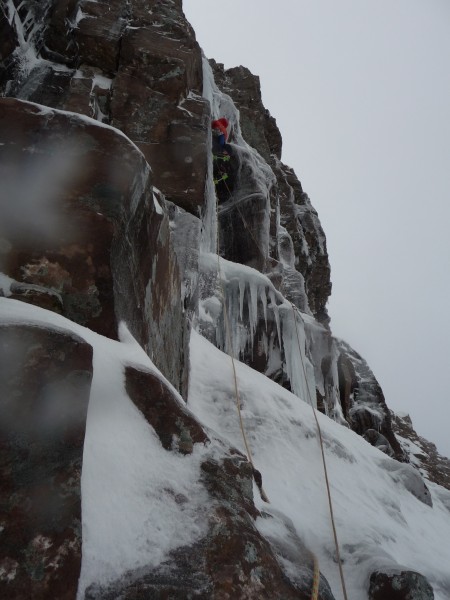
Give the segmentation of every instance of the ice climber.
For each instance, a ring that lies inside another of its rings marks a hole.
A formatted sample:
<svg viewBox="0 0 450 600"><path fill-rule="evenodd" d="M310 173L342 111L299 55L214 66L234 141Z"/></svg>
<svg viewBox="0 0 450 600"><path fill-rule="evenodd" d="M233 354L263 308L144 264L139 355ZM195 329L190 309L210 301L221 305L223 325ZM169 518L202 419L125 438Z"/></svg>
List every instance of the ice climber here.
<svg viewBox="0 0 450 600"><path fill-rule="evenodd" d="M228 127L229 123L225 116L216 120L212 121L211 125L213 137L212 144L213 162L214 168L213 172L214 176L214 182L219 202L224 202L230 198L234 185L234 176L236 168L236 162L233 149L227 142L228 138Z"/></svg>
<svg viewBox="0 0 450 600"><path fill-rule="evenodd" d="M222 118L212 121L211 125L213 134L213 151L224 151L225 147L228 137L228 128L229 122L224 116Z"/></svg>

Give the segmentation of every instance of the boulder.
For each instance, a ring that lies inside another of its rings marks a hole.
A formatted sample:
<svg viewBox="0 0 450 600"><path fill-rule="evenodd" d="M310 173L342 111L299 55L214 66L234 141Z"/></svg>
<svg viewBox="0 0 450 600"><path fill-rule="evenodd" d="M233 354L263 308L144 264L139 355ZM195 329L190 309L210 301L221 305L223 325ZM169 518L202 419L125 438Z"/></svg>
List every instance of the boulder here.
<svg viewBox="0 0 450 600"><path fill-rule="evenodd" d="M131 367L125 368L126 387L127 393L136 406L143 414L158 436L163 447L167 450L176 450L184 454L191 454L195 443L205 444L209 441L207 436L199 424L187 410L175 399L172 390L153 373L147 373Z"/></svg>
<svg viewBox="0 0 450 600"><path fill-rule="evenodd" d="M0 597L12 600L57 598L63 600L73 600L76 595L81 563L81 497L80 482L86 419L92 373L92 348L83 340L70 333L23 325L0 325L0 513L1 535L0 570Z"/></svg>
<svg viewBox="0 0 450 600"><path fill-rule="evenodd" d="M373 572L370 577L369 594L369 600L434 600L434 595L433 590L427 579L419 573L412 571L405 570L396 572L390 572L377 571Z"/></svg>
<svg viewBox="0 0 450 600"><path fill-rule="evenodd" d="M13 297L49 308L105 336L117 339L117 323L124 319L138 341L154 358L156 364L175 385L180 387L183 376L184 329L181 325L180 275L170 241L169 222L161 207L162 199L155 203L150 169L141 152L119 131L78 115L49 109L14 99L0 99L0 125L3 134L0 158L4 175L0 198L0 235L3 239L0 270L18 283L12 289Z"/></svg>

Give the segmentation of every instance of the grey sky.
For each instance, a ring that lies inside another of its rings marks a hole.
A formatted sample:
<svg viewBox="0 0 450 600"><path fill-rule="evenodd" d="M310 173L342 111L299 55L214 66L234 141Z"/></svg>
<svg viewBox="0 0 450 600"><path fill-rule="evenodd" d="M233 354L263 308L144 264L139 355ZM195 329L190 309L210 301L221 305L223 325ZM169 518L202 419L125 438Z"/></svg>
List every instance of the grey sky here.
<svg viewBox="0 0 450 600"><path fill-rule="evenodd" d="M447 376L450 371L450 235L450 3L446 0L229 0L184 0L184 9L206 54L229 67L243 64L260 76L264 103L276 119L283 138L283 161L294 168L318 212L326 234L332 269L333 292L329 307L334 334L346 340L367 359L383 388L389 407L409 412L416 430L437 444L439 450L450 456L450 394Z"/></svg>

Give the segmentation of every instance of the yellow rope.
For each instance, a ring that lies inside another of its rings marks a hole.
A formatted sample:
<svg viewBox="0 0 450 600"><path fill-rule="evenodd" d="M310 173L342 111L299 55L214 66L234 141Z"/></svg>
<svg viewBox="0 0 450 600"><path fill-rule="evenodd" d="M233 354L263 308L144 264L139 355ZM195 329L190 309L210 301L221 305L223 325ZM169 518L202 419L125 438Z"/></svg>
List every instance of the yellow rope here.
<svg viewBox="0 0 450 600"><path fill-rule="evenodd" d="M220 263L219 246L218 208L218 201L216 196L216 220L217 224L216 241L217 245L216 249L218 266L218 277L220 284L223 306L223 310L227 343L230 350L230 356L232 365L233 373L236 404L240 427L242 436L246 450L248 460L252 467L253 473L256 471L253 461L252 456L245 431L241 410L241 406L235 361L233 354L231 335L231 330L229 322L225 291ZM270 503L270 502L262 486L257 483L261 498L265 502Z"/></svg>
<svg viewBox="0 0 450 600"><path fill-rule="evenodd" d="M320 574L319 565L317 557L313 554L314 565L313 582L312 590L311 595L311 600L317 600L318 598L320 579Z"/></svg>

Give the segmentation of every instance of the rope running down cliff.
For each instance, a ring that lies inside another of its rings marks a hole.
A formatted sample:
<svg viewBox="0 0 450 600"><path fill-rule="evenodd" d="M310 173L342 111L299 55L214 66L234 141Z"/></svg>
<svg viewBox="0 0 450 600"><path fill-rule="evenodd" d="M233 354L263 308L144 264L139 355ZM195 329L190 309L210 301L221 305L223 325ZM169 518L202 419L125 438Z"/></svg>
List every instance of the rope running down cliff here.
<svg viewBox="0 0 450 600"><path fill-rule="evenodd" d="M308 385L306 385L309 401L312 409L318 432L318 436L321 450L322 461L326 486L330 516L332 527L335 546L339 569L341 584L344 600L348 600L344 575L342 565L335 521L329 480L321 428L317 416L315 407L313 403ZM318 560L313 553L314 561L314 569L313 588L311 600L317 600L319 587L319 569ZM295 317L295 309L299 312L292 302L288 302L291 306L292 310L299 351L305 382L307 381L306 375L306 371L303 359L297 321ZM258 242L255 238L238 206L237 209L245 227L255 243L262 256L264 256ZM230 196L232 195L225 181L224 183ZM219 249L218 238L217 239L217 253ZM218 222L217 224L217 232L218 230Z"/></svg>
<svg viewBox="0 0 450 600"><path fill-rule="evenodd" d="M336 527L335 522L331 492L325 455L324 446L321 428L317 416L317 412L312 400L310 390L307 381L306 371L301 351L301 347L297 321L295 317L295 311L294 304L290 302L292 310L301 361L304 376L310 404L312 409L318 432L320 444L322 460L327 492L329 509L335 546L344 600L348 600L344 576Z"/></svg>
<svg viewBox="0 0 450 600"><path fill-rule="evenodd" d="M255 468L250 448L248 442L243 421L240 404L241 404L235 362L233 354L231 335L231 330L229 322L225 291L220 263L219 246L218 210L218 200L216 196L216 235L217 245L216 249L218 266L218 276L222 298L224 319L227 342L228 348L229 346L233 373L236 404L240 427L248 459L253 471L253 475L257 484L261 497L264 502L270 503L270 502L262 486L262 482L256 474L260 473Z"/></svg>

